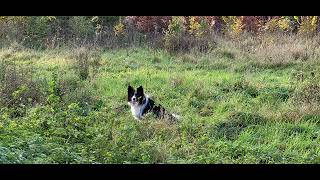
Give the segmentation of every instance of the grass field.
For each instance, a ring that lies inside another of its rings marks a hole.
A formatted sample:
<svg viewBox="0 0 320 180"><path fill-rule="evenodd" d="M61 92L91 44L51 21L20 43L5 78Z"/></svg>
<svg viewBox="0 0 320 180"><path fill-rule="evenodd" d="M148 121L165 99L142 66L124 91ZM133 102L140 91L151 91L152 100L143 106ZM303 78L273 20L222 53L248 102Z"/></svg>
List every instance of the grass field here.
<svg viewBox="0 0 320 180"><path fill-rule="evenodd" d="M299 50L287 56L286 46L274 47L276 51L284 50L285 55L263 48L257 53L248 53L244 50L226 46L217 47L212 52L204 54L194 52L171 55L164 51L145 48L134 48L111 50L98 50L98 56L90 54L88 61L77 60L77 50L62 49L39 51L15 48L5 48L0 51L1 87L0 108L0 163L241 163L320 163L320 85L319 62L316 55L304 57ZM143 85L146 92L170 111L181 115L181 121L173 124L155 119L152 115L148 115L140 122L133 119L126 101L128 84L135 86Z"/></svg>

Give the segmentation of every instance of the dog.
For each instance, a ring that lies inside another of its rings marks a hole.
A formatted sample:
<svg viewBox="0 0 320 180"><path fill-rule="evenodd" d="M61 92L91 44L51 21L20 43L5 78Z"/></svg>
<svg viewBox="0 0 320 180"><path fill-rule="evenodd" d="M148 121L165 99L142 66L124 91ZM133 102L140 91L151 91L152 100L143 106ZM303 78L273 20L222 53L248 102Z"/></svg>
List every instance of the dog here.
<svg viewBox="0 0 320 180"><path fill-rule="evenodd" d="M143 87L141 86L136 89L136 92L134 89L130 84L128 87L128 103L131 108L131 111L134 118L138 120L141 120L143 116L150 112L151 112L159 119L166 119L172 121L176 121L180 119L180 116L175 114L168 113L165 108L160 105L161 104L156 105L154 101L154 100L151 99L149 95L145 94L144 91Z"/></svg>

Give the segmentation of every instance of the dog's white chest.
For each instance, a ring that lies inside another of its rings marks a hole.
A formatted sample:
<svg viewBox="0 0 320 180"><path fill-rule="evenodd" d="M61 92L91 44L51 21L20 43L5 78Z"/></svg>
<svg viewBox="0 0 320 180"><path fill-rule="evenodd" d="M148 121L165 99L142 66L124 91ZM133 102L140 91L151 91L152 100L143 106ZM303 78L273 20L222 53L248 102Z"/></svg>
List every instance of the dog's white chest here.
<svg viewBox="0 0 320 180"><path fill-rule="evenodd" d="M127 103L130 105L132 114L133 115L135 119L141 119L142 117L143 111L146 107L148 103L149 100L147 95L146 102L144 104L140 105L134 105L130 103Z"/></svg>
<svg viewBox="0 0 320 180"><path fill-rule="evenodd" d="M132 105L130 104L132 115L133 115L135 119L140 119L141 117L141 110L142 106L140 105L141 106L137 105Z"/></svg>

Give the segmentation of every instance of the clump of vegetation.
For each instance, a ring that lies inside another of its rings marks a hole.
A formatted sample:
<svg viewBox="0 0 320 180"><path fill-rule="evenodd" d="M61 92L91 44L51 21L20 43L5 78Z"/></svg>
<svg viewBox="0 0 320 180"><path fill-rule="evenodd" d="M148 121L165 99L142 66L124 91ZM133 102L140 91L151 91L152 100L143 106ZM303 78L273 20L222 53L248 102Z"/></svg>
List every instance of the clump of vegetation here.
<svg viewBox="0 0 320 180"><path fill-rule="evenodd" d="M0 105L6 107L10 108L12 110L11 117L15 117L24 116L26 112L26 109L30 106L35 106L36 104L40 104L44 103L45 96L46 92L41 92L41 86L45 85L40 81L36 78L34 78L32 73L33 69L28 67L24 68L13 63L7 63L2 63L2 72L0 84L1 85L0 92Z"/></svg>
<svg viewBox="0 0 320 180"><path fill-rule="evenodd" d="M258 125L262 125L266 123L266 119L262 117L258 114L247 113L241 112L235 112L237 113L233 113L226 119L228 120L222 121L223 122L217 124L212 132L214 137L215 136L219 138L225 138L229 140L235 140L240 134L240 133L248 127Z"/></svg>
<svg viewBox="0 0 320 180"><path fill-rule="evenodd" d="M294 98L297 103L302 103L315 105L319 105L320 103L320 85L312 83L309 83L304 86L296 93Z"/></svg>
<svg viewBox="0 0 320 180"><path fill-rule="evenodd" d="M98 70L99 70L100 62L101 58L98 50L88 48L84 47L79 47L81 48L76 48L74 49L74 53L72 57L75 61L74 62L74 66L75 68L78 72L81 79L81 80L85 80L89 78L90 70L92 71L92 78L96 75Z"/></svg>

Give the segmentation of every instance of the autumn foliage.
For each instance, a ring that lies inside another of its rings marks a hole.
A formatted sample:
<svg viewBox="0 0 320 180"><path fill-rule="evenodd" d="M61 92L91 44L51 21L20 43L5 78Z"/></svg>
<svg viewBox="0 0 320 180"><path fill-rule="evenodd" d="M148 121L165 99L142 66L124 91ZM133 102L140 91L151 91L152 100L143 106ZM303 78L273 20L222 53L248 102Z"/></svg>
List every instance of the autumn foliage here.
<svg viewBox="0 0 320 180"><path fill-rule="evenodd" d="M195 41L204 41L209 39L214 34L236 38L246 33L259 36L265 33L292 33L304 36L315 36L319 31L320 24L318 16L70 16L0 16L0 37L2 46L8 43L17 42L32 47L41 47L45 48L54 47L67 43L88 43L112 46L116 43L127 44L134 42L152 41L155 40L159 43L164 43L163 46L168 46L168 42L176 42L178 47L184 43L192 44Z"/></svg>

